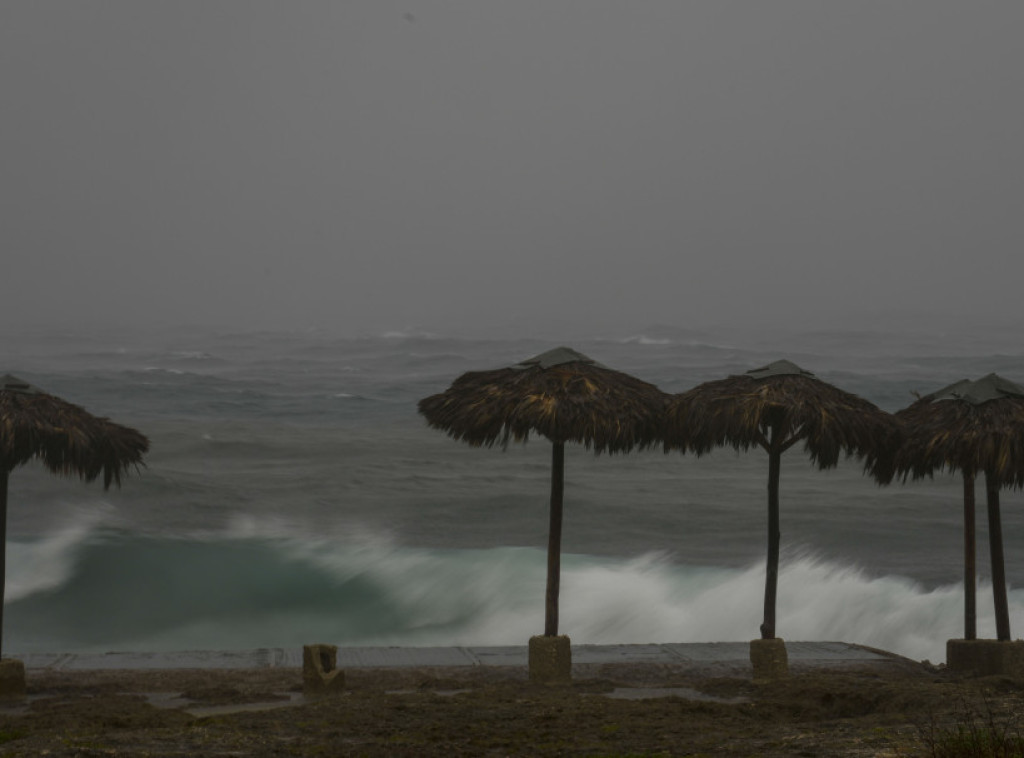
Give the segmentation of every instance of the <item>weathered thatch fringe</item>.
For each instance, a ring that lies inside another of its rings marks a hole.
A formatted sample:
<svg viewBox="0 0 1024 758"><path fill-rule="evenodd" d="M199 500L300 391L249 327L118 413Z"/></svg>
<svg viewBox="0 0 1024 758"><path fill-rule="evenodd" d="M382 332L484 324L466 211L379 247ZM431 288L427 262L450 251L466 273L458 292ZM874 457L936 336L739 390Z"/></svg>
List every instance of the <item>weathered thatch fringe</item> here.
<svg viewBox="0 0 1024 758"><path fill-rule="evenodd" d="M105 488L114 483L119 485L124 474L143 465L142 458L150 446L147 438L135 430L92 415L80 407L44 392L15 377L7 375L0 377L0 649L2 649L3 599L8 478L13 469L36 458L54 474L77 477L90 482L102 475Z"/></svg>
<svg viewBox="0 0 1024 758"><path fill-rule="evenodd" d="M964 549L965 639L976 639L975 512L974 486L976 477L982 473L985 483L994 608L998 640L1011 639L1005 576L999 493L1001 488L1024 489L1024 388L994 374L990 374L976 381L962 380L923 397L895 414L906 430L906 438L894 458L892 471L904 481L933 476L935 471L960 472L964 479Z"/></svg>
<svg viewBox="0 0 1024 758"><path fill-rule="evenodd" d="M763 639L775 639L775 616L780 540L779 515L779 485L782 453L800 441L813 462L822 469L836 466L842 453L864 459L865 467L891 477L892 457L900 442L900 428L894 418L869 402L826 383L788 361L779 361L746 374L705 383L668 400L664 433L664 449L690 451L700 456L720 446L731 446L740 451L757 445L769 453L768 496L768 540L764 616L761 631Z"/></svg>
<svg viewBox="0 0 1024 758"><path fill-rule="evenodd" d="M660 442L667 396L656 387L624 373L604 367L588 357L567 348L558 348L508 368L487 371L469 372L457 378L445 392L422 399L417 406L430 425L474 446L508 445L510 441L526 443L531 433L538 433L552 442L552 479L549 518L548 562L544 636L557 636L564 467L564 445L572 441L596 452L622 452Z"/></svg>
<svg viewBox="0 0 1024 758"><path fill-rule="evenodd" d="M979 473L984 472L1001 488L1024 489L1024 397L1010 394L981 403L951 398L947 388L921 398L895 415L907 428L907 438L895 457L895 471L905 481L909 476L915 480L933 476L934 471Z"/></svg>
<svg viewBox="0 0 1024 758"><path fill-rule="evenodd" d="M722 445L745 451L754 445L769 449L768 430L774 427L786 450L800 441L813 463L821 469L834 468L843 454L860 458L868 470L888 470L901 440L900 427L893 417L868 401L808 375L781 375L762 380L741 375L702 384L671 399L666 410L665 449L692 452L700 456Z"/></svg>
<svg viewBox="0 0 1024 758"><path fill-rule="evenodd" d="M574 361L549 367L507 368L466 373L456 379L445 392L422 399L417 406L430 425L474 446L507 446L510 442L525 443L532 432L558 443L577 443L596 452L622 452L660 442L665 395L653 385L623 373L590 362Z"/></svg>
<svg viewBox="0 0 1024 758"><path fill-rule="evenodd" d="M65 476L77 476L86 481L93 481L102 474L104 487L120 483L123 475L142 465L142 457L149 447L148 439L136 430L116 424L105 418L93 416L78 406L42 392L5 391L0 388L0 466L9 471L36 458L51 472Z"/></svg>

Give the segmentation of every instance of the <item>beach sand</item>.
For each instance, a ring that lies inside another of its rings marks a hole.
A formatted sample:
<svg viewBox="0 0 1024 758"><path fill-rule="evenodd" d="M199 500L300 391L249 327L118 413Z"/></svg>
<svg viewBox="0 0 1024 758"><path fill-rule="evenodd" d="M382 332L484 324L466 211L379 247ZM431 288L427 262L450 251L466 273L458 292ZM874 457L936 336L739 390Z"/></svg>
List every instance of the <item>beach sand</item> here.
<svg viewBox="0 0 1024 758"><path fill-rule="evenodd" d="M298 668L149 670L28 671L28 698L0 706L0 754L34 756L324 756L611 756L632 755L895 756L922 755L930 737L974 711L977 719L1011 719L1024 709L1024 683L1003 678L961 679L926 664L897 660L882 665L861 663L833 668L795 668L789 678L771 683L752 682L749 672L645 663L623 663L575 667L573 684L560 686L531 685L522 667L436 667L362 668L346 671L346 689L338 695L313 701L302 696L302 672Z"/></svg>

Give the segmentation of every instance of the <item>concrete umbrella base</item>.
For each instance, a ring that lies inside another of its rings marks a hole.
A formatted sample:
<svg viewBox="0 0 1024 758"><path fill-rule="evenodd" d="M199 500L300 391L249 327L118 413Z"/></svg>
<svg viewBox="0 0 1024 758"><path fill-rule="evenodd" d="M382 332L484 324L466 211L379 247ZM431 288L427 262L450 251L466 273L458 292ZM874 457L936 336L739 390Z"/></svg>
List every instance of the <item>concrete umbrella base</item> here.
<svg viewBox="0 0 1024 758"><path fill-rule="evenodd" d="M976 676L1004 675L1019 678L1024 677L1024 640L1004 641L987 639L981 640L951 639L947 641L947 671Z"/></svg>
<svg viewBox="0 0 1024 758"><path fill-rule="evenodd" d="M321 644L303 645L303 692L308 697L321 697L342 692L345 686L345 678L344 671L337 668L337 647L333 645Z"/></svg>
<svg viewBox="0 0 1024 758"><path fill-rule="evenodd" d="M21 660L7 658L0 661L0 699L6 700L23 698L26 693L25 665Z"/></svg>
<svg viewBox="0 0 1024 758"><path fill-rule="evenodd" d="M750 658L753 668L753 679L758 680L774 680L786 677L789 673L787 651L783 640L778 638L758 639L750 641Z"/></svg>
<svg viewBox="0 0 1024 758"><path fill-rule="evenodd" d="M571 682L571 648L569 636L559 636L535 636L530 638L528 647L529 659L529 678L531 682L550 684Z"/></svg>

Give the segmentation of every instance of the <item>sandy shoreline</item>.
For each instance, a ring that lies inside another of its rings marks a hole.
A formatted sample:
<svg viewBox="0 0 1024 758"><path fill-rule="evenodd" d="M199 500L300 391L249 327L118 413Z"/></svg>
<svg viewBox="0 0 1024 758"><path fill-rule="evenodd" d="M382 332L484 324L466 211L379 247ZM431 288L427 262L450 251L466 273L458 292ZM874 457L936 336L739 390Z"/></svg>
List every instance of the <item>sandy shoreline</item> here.
<svg viewBox="0 0 1024 758"><path fill-rule="evenodd" d="M1011 717L1024 710L1024 683L1002 678L961 680L929 665L894 659L823 668L794 666L791 677L775 683L752 682L748 672L646 662L576 665L572 685L545 686L528 683L525 668L504 666L358 668L346 671L346 691L324 699L304 699L299 668L136 670L29 670L27 699L0 707L0 755L106 756L259 755L447 756L452 755L785 755L916 755L937 725L955 723L970 707Z"/></svg>

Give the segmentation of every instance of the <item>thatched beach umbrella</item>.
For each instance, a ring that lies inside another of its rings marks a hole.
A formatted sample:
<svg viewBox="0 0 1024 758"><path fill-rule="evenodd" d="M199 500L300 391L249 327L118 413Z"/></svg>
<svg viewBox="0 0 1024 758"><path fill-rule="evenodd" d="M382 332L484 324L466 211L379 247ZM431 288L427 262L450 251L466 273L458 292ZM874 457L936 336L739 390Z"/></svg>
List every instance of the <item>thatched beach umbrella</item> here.
<svg viewBox="0 0 1024 758"><path fill-rule="evenodd" d="M997 640L1010 640L1010 630L1003 553L999 491L1003 487L1024 488L1024 388L995 374L990 374L976 381L963 380L923 397L895 415L906 427L906 438L896 455L894 467L897 474L915 479L932 476L935 470L960 471L964 479L965 561L965 639L976 639L974 481L979 472L984 473L989 527L990 555L997 634Z"/></svg>
<svg viewBox="0 0 1024 758"><path fill-rule="evenodd" d="M148 449L148 440L139 432L92 415L80 407L46 393L15 377L7 375L0 377L0 647L2 647L3 593L5 578L5 557L8 478L13 469L35 458L53 473L67 476L76 475L86 481L91 481L102 475L105 488L114 483L119 485L123 474L141 465L142 456Z"/></svg>
<svg viewBox="0 0 1024 758"><path fill-rule="evenodd" d="M553 447L545 627L545 636L557 636L565 444L573 441L597 452L621 452L658 441L666 396L656 387L624 373L612 370L569 348L557 348L508 368L464 373L445 392L422 399L417 406L430 425L474 446L507 446L510 441L526 442L532 431L550 440Z"/></svg>
<svg viewBox="0 0 1024 758"><path fill-rule="evenodd" d="M695 452L699 456L721 446L733 446L737 451L760 445L769 454L767 568L762 639L775 639L775 614L780 540L779 521L779 485L782 453L800 441L813 462L822 470L836 466L841 453L858 456L880 470L898 442L898 426L894 418L866 400L836 388L788 361L780 360L760 369L703 384L672 398L668 405L665 434L665 448Z"/></svg>

